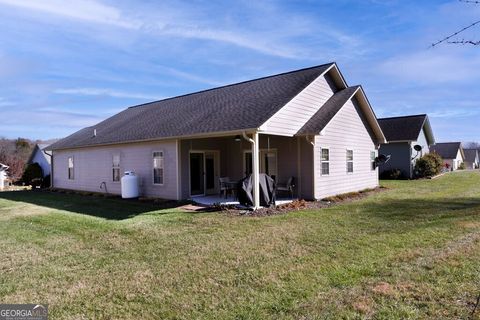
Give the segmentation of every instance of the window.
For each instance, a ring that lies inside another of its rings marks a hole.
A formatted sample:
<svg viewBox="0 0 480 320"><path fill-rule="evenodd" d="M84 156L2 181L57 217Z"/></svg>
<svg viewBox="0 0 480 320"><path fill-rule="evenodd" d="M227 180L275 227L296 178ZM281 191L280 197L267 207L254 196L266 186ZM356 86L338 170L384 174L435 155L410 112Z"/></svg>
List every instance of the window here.
<svg viewBox="0 0 480 320"><path fill-rule="evenodd" d="M260 166L259 171L260 173L264 173L270 176L275 179L277 175L277 151L274 149L267 150L259 150L259 158L260 156L259 163ZM244 167L246 176L253 172L252 168L253 164L252 155L251 151L244 151Z"/></svg>
<svg viewBox="0 0 480 320"><path fill-rule="evenodd" d="M112 160L112 179L115 183L116 182L120 181L120 155L116 154L117 155L113 155Z"/></svg>
<svg viewBox="0 0 480 320"><path fill-rule="evenodd" d="M68 160L68 178L69 180L73 180L74 178L74 161L73 157L69 157Z"/></svg>
<svg viewBox="0 0 480 320"><path fill-rule="evenodd" d="M162 151L158 151L160 152L153 152L153 183L156 184L163 185L164 181L164 156Z"/></svg>
<svg viewBox="0 0 480 320"><path fill-rule="evenodd" d="M261 160L260 165L260 171L261 173L265 173L271 177L275 180L277 175L277 154L276 150L272 150L268 151L263 149L260 153Z"/></svg>
<svg viewBox="0 0 480 320"><path fill-rule="evenodd" d="M376 157L376 153L375 151L371 151L370 155L371 169L372 171L376 170L376 160L375 162Z"/></svg>
<svg viewBox="0 0 480 320"><path fill-rule="evenodd" d="M329 175L329 149L322 148L321 151L321 174L324 175Z"/></svg>
<svg viewBox="0 0 480 320"><path fill-rule="evenodd" d="M346 153L346 163L347 173L353 173L353 150L347 150Z"/></svg>

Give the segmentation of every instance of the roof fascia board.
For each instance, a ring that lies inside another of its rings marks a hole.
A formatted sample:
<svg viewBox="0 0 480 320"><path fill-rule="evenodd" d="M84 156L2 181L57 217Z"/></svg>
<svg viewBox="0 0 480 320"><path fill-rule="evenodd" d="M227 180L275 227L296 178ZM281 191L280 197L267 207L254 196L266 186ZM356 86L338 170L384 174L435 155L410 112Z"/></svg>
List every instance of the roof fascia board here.
<svg viewBox="0 0 480 320"><path fill-rule="evenodd" d="M357 90L355 95L359 94L362 99L358 99L360 103L364 102L364 103L367 108L366 113L367 117L371 122L370 124L374 132L377 136L378 140L378 143L387 143L386 137L385 136L379 124L375 113L366 95L362 86L359 86L359 90Z"/></svg>
<svg viewBox="0 0 480 320"><path fill-rule="evenodd" d="M429 140L429 145L434 145L435 143L435 139L433 133L433 132L428 116L426 116L424 122L422 126L422 130L423 128L427 129L425 130L427 137L430 141Z"/></svg>
<svg viewBox="0 0 480 320"><path fill-rule="evenodd" d="M333 63L333 64L335 71L335 73L338 79L336 80L340 80L340 82L343 86L342 90L348 88L348 85L336 62ZM329 68L328 72L329 70L333 68Z"/></svg>
<svg viewBox="0 0 480 320"><path fill-rule="evenodd" d="M53 151L64 150L78 149L98 147L118 145L122 145L136 143L153 142L157 141L182 140L189 139L212 138L224 137L241 134L245 132L249 134L259 130L256 128L249 128L247 129L242 129L230 131L226 131L209 133L202 133L193 135L181 136L174 136L161 138L157 138L136 140L131 140L122 142L104 143L88 145L84 146L63 148L48 149L48 146L45 150ZM267 134L267 131L262 133Z"/></svg>

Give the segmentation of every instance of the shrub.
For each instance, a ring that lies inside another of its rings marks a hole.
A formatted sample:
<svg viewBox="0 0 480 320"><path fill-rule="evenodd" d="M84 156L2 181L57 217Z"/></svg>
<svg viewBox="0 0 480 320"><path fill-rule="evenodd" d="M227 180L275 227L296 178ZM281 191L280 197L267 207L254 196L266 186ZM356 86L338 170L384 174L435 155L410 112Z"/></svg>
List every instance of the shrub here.
<svg viewBox="0 0 480 320"><path fill-rule="evenodd" d="M402 178L402 174L401 170L397 169L392 169L384 171L380 174L380 178L383 179L396 180Z"/></svg>
<svg viewBox="0 0 480 320"><path fill-rule="evenodd" d="M41 187L44 188L49 188L51 183L51 178L50 174L48 175L43 178Z"/></svg>
<svg viewBox="0 0 480 320"><path fill-rule="evenodd" d="M21 181L27 185L31 185L33 180L35 179L39 179L41 180L43 175L43 171L39 164L37 163L34 163L27 165L23 173Z"/></svg>
<svg viewBox="0 0 480 320"><path fill-rule="evenodd" d="M466 168L466 166L464 162L463 162L459 165L458 169L461 170L465 170Z"/></svg>
<svg viewBox="0 0 480 320"><path fill-rule="evenodd" d="M430 177L434 176L438 174L442 171L443 165L443 160L438 154L434 153L429 153L416 160L414 172L415 170L416 177L421 178Z"/></svg>

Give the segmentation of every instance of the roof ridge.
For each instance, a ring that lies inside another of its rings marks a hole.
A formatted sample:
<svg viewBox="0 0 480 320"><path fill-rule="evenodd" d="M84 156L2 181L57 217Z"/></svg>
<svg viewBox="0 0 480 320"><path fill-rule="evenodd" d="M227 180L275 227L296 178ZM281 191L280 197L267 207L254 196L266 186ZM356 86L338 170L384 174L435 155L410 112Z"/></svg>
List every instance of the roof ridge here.
<svg viewBox="0 0 480 320"><path fill-rule="evenodd" d="M378 118L378 120L395 119L405 118L416 117L429 116L426 114L416 114L414 115L410 115L398 116L388 117Z"/></svg>
<svg viewBox="0 0 480 320"><path fill-rule="evenodd" d="M183 94L176 96L153 101L132 106L131 106L126 109L141 107L160 102L188 96L215 90L251 82L271 78L278 76L286 75L294 73L308 70L326 66L331 65L336 65L336 62L327 63L310 67L303 68L289 71L271 75L243 81L238 82L207 89L202 90L194 92Z"/></svg>

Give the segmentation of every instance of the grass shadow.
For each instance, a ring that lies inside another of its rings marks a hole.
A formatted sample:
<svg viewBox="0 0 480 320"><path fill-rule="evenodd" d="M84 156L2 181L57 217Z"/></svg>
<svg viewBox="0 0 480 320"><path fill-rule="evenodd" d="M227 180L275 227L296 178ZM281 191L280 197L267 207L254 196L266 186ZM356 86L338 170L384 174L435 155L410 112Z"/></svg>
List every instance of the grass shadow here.
<svg viewBox="0 0 480 320"><path fill-rule="evenodd" d="M67 211L112 220L122 220L132 218L139 215L147 213L164 214L173 212L165 209L174 209L186 203L175 201L166 201L161 203L145 202L134 200L128 200L115 197L96 196L88 195L70 194L45 191L9 191L5 192L0 192L0 199L2 199L19 202L23 202L54 209ZM156 212L154 211L165 210L165 212Z"/></svg>
<svg viewBox="0 0 480 320"><path fill-rule="evenodd" d="M465 198L445 199L383 199L380 201L376 201L363 204L366 215L371 218L390 221L398 223L407 222L427 222L435 220L456 219L462 219L470 217L476 217L480 218L480 197L463 197Z"/></svg>

